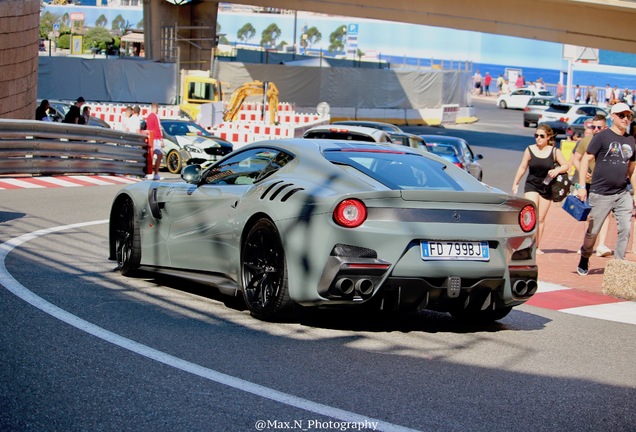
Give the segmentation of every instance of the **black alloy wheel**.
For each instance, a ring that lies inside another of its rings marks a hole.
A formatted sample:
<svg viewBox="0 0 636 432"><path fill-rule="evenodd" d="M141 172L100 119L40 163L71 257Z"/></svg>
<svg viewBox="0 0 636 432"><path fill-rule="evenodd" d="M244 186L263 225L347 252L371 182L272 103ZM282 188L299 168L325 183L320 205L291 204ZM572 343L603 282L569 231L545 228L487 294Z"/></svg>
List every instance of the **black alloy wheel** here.
<svg viewBox="0 0 636 432"><path fill-rule="evenodd" d="M280 237L275 225L268 219L261 219L251 228L244 241L241 252L241 277L244 300L252 315L256 318L264 320L273 320L281 317L292 305L288 290L287 270L285 260L285 255Z"/></svg>
<svg viewBox="0 0 636 432"><path fill-rule="evenodd" d="M141 253L140 236L138 226L134 216L134 206L132 202L128 197L121 201L116 214L115 227L115 241L116 261L122 275L127 276L132 276L139 267L141 260Z"/></svg>

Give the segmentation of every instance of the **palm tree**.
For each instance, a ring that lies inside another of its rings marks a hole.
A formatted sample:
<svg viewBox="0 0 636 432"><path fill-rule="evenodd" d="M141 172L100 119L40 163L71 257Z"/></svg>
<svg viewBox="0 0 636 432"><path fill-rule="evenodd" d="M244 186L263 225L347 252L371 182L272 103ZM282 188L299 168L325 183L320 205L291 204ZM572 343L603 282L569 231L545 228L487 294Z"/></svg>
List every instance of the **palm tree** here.
<svg viewBox="0 0 636 432"><path fill-rule="evenodd" d="M252 24L251 23L247 23L244 25L238 30L237 35L237 39L241 41L246 42L250 39L254 37L256 31Z"/></svg>
<svg viewBox="0 0 636 432"><path fill-rule="evenodd" d="M264 47L269 46L276 46L276 40L281 36L281 30L275 23L271 23L262 33L262 37L261 38L260 45Z"/></svg>
<svg viewBox="0 0 636 432"><path fill-rule="evenodd" d="M95 22L95 25L99 27L104 27L108 24L108 20L105 16L104 14L101 14Z"/></svg>

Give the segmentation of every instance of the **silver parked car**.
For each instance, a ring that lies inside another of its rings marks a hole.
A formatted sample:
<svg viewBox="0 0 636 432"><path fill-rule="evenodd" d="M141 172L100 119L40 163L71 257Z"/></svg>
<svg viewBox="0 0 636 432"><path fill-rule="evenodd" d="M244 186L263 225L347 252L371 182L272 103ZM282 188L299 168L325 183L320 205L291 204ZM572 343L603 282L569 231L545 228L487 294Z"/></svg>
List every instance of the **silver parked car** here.
<svg viewBox="0 0 636 432"><path fill-rule="evenodd" d="M526 106L523 111L523 123L524 127L530 127L531 123L537 125L540 117L543 112L548 109L550 105L554 103L558 103L560 101L555 97L546 97L542 96L540 97L534 97L529 100Z"/></svg>

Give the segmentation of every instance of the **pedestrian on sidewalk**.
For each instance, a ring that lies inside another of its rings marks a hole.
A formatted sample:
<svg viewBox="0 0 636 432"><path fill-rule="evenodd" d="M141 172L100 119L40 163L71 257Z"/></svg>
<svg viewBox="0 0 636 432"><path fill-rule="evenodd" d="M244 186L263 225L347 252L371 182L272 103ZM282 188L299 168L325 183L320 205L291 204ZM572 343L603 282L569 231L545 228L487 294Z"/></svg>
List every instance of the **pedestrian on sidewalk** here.
<svg viewBox="0 0 636 432"><path fill-rule="evenodd" d="M151 105L151 111L146 120L146 130L153 132L154 144L154 149L153 151L154 155L153 180L160 180L159 170L162 158L163 158L163 149L164 145L161 125L160 120L157 114L158 112L158 103L153 102Z"/></svg>
<svg viewBox="0 0 636 432"><path fill-rule="evenodd" d="M486 74L483 80L485 96L491 96L490 90L490 86L492 82L492 76L488 73L490 72L486 72Z"/></svg>
<svg viewBox="0 0 636 432"><path fill-rule="evenodd" d="M580 170L581 160L585 154L590 143L593 137L603 130L607 129L606 117L600 113L593 117L590 126L586 128L586 132L591 131L591 134L587 134L584 138L580 140L576 147L572 157L572 162L577 171L577 177ZM611 255L612 251L605 243L609 227L609 216L604 221L599 232L598 240L596 248L596 254L600 257L605 257ZM592 173L594 169L594 161L589 161L588 169L585 175L585 187L589 195L592 178ZM575 183L577 189L580 183Z"/></svg>
<svg viewBox="0 0 636 432"><path fill-rule="evenodd" d="M548 185L557 175L567 172L569 165L560 149L555 148L555 135L552 129L546 124L540 124L535 131L535 143L528 146L525 150L514 180L512 188L513 194L517 195L519 183L524 175L528 172L524 187L524 197L534 202L539 216L539 222L536 240L537 248L537 254L544 254L539 247L544 230L546 218L552 202L551 195ZM554 167L556 162L558 166Z"/></svg>
<svg viewBox="0 0 636 432"><path fill-rule="evenodd" d="M591 207L589 223L581 250L581 256L577 269L578 275L587 275L589 270L589 259L603 222L611 211L615 214L618 232L614 255L617 259L624 260L630 233L630 224L633 210L636 203L636 195L632 198L627 188L627 178L630 182L632 187L636 191L636 177L634 170L636 163L636 143L633 136L626 134L627 128L633 118L633 114L629 106L624 103L616 103L611 107L612 126L596 134L592 139L581 161L579 173L579 185L577 189L577 196L582 202L586 201L588 194L585 186L586 176L590 162L595 161L589 193L589 203Z"/></svg>

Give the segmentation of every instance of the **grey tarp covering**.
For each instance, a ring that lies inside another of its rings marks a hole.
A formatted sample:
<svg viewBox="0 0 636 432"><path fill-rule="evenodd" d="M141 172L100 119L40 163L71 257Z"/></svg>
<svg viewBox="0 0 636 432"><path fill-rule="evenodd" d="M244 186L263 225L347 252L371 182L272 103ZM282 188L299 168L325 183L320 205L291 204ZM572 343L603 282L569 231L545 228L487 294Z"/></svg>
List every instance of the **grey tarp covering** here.
<svg viewBox="0 0 636 432"><path fill-rule="evenodd" d="M438 108L445 104L457 104L466 107L471 81L470 71L438 71L373 69L342 67L311 67L231 62L219 62L219 79L224 83L223 88L227 97L242 84L256 80L274 82L280 91L279 100L303 107L313 107L324 101L333 107L352 108L416 109ZM161 63L128 59L90 59L67 57L48 57L42 56L39 63L38 98L72 100L82 95L87 101L98 102L148 103L176 104L178 94L175 64Z"/></svg>
<svg viewBox="0 0 636 432"><path fill-rule="evenodd" d="M177 89L176 64L160 63L127 59L89 59L73 57L52 57L40 56L39 61L38 86L38 99L65 100L73 100L80 96L91 102L116 102L176 104Z"/></svg>
<svg viewBox="0 0 636 432"><path fill-rule="evenodd" d="M234 62L220 62L219 79L229 84L228 95L244 83L256 80L274 82L280 91L279 100L301 106L314 106L323 101L334 107L419 109L440 107L444 104L458 104L466 107L470 86L470 72L435 70L429 71L318 67L297 67L282 65L249 64Z"/></svg>

